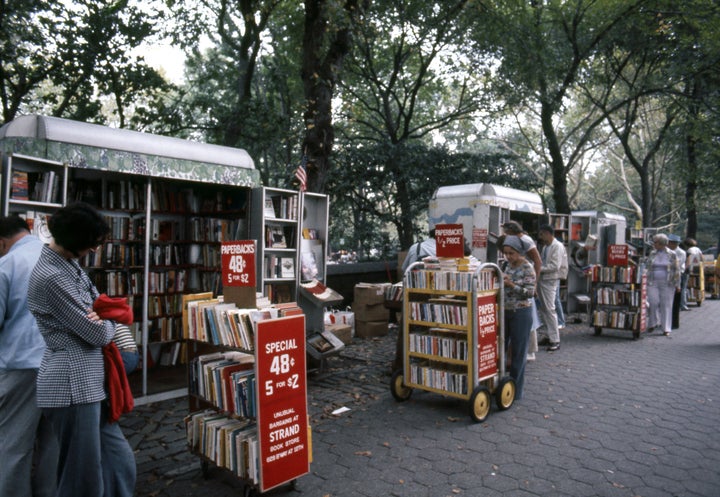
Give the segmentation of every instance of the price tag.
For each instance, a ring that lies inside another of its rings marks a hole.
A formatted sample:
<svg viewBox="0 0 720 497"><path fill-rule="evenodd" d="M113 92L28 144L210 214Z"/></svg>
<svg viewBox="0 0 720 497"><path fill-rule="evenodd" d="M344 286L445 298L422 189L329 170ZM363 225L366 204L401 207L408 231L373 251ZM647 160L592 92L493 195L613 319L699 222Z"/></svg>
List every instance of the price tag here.
<svg viewBox="0 0 720 497"><path fill-rule="evenodd" d="M254 287L256 283L255 276L256 267L255 260L256 245L254 240L244 241L223 242L221 248L222 278L223 286L229 287L233 286L250 287Z"/></svg>

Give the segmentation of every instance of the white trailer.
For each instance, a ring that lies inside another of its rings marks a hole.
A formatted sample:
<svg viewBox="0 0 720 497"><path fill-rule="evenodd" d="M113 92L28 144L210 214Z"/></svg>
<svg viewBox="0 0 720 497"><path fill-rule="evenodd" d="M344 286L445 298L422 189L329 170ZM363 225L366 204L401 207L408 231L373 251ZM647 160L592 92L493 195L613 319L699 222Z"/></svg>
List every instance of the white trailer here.
<svg viewBox="0 0 720 497"><path fill-rule="evenodd" d="M501 234L501 225L508 220L518 221L532 236L544 218L545 212L540 196L534 193L491 184L479 183L439 187L435 192L429 204L429 223L431 227L440 224L462 224L465 236L472 249L472 254L481 261L497 263L497 247L491 240L491 233Z"/></svg>

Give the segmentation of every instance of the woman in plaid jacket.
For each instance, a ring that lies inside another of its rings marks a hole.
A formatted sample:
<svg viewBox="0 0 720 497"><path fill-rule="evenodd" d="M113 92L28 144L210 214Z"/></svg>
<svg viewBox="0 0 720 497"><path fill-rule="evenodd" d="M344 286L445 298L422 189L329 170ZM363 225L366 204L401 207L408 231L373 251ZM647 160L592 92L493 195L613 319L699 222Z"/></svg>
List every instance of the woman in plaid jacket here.
<svg viewBox="0 0 720 497"><path fill-rule="evenodd" d="M133 495L136 475L134 455L118 425L107 422L107 414L103 358L101 348L112 340L115 333L115 322L102 319L91 309L99 294L88 276L78 263L78 259L97 249L109 232L109 227L101 215L90 204L76 203L59 209L51 218L48 224L54 241L44 247L30 278L28 293L28 308L35 317L46 346L37 379L37 403L50 421L60 444L57 496L78 497L129 497Z"/></svg>

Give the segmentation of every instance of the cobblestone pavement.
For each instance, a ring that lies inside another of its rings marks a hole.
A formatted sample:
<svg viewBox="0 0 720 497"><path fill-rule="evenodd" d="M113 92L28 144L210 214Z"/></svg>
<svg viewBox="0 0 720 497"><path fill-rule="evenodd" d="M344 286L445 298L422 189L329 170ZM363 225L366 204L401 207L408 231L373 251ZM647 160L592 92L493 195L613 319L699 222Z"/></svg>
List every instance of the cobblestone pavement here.
<svg viewBox="0 0 720 497"><path fill-rule="evenodd" d="M505 412L494 408L485 423L472 423L466 402L416 390L407 402L397 403L388 390L397 329L378 339L355 339L341 355L331 358L324 371L308 375L308 398L313 430L313 460L310 473L298 479L294 487L281 486L267 495L320 497L381 496L443 497L447 496L496 497L556 496L581 497L720 497L720 301L706 300L702 306L681 314L681 327L668 338L653 332L634 342L630 332L607 330L597 337L585 323L575 323L563 330L561 351L550 353L540 350L536 361L528 364L524 398ZM204 480L198 459L186 450L183 418L187 412L187 400L177 399L139 406L120 422L136 453L138 468L137 496L167 497L240 496L247 489L224 470L213 468ZM330 413L340 406L351 410L337 417Z"/></svg>

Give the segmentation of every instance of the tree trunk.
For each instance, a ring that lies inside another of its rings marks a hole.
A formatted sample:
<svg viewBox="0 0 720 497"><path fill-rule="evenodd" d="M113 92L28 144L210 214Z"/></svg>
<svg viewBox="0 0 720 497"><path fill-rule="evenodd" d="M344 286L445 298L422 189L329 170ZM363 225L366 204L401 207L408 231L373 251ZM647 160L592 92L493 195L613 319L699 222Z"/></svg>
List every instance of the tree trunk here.
<svg viewBox="0 0 720 497"><path fill-rule="evenodd" d="M567 191L567 177L562 153L553 124L553 106L550 102L543 101L541 104L541 122L544 135L547 141L547 146L551 161L550 165L552 174L553 196L555 207L555 212L558 213L570 214L570 209Z"/></svg>
<svg viewBox="0 0 720 497"><path fill-rule="evenodd" d="M348 55L351 49L352 27L358 14L359 0L347 0L343 6L348 20L338 29L329 30L330 22L331 0L305 0L305 25L303 41L302 68L302 77L306 107L304 114L305 132L302 149L308 158L307 177L307 187L309 191L323 192L330 167L330 157L334 142L334 130L332 122L332 100L344 58Z"/></svg>

